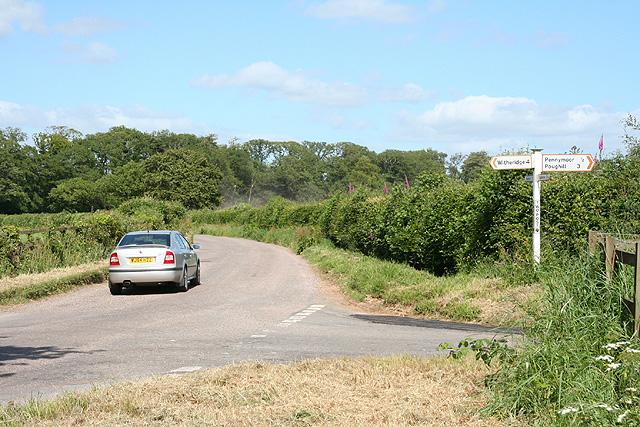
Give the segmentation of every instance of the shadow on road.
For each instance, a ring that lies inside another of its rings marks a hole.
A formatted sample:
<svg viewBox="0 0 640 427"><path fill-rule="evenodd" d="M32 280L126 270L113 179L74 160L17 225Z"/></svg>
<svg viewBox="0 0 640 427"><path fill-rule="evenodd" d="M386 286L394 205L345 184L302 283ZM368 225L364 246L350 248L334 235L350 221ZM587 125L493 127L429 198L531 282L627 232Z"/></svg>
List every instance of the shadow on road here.
<svg viewBox="0 0 640 427"><path fill-rule="evenodd" d="M171 294L180 293L174 284L167 284L166 285L148 286L137 286L127 287L123 288L120 296L150 295L156 295ZM195 288L200 285L190 285L189 290Z"/></svg>
<svg viewBox="0 0 640 427"><path fill-rule="evenodd" d="M0 346L0 367L1 367L7 364L16 365L26 365L26 362L17 362L21 360L37 360L58 359L70 354L75 354L88 353L70 348L60 348L52 346L26 347L10 346ZM13 375L13 373L0 373L0 377L7 377Z"/></svg>
<svg viewBox="0 0 640 427"><path fill-rule="evenodd" d="M397 316L377 315L355 314L352 317L375 323L419 327L456 330L465 331L476 333L485 333L514 334L522 334L521 328L514 328L461 323L445 321L441 321L425 319L419 319Z"/></svg>

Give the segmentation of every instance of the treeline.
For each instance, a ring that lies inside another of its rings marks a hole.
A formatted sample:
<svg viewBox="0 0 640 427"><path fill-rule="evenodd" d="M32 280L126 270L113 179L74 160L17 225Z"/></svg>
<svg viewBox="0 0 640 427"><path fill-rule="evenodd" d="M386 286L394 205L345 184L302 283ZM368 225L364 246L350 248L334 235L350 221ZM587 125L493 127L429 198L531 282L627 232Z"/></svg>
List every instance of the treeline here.
<svg viewBox="0 0 640 427"><path fill-rule="evenodd" d="M478 261L488 260L509 263L508 271L518 268L531 269L532 203L532 186L524 178L530 171L484 169L476 179L468 183L443 173L425 172L414 179L410 187L394 185L386 195L373 197L366 191L342 192L320 203L292 203L280 198L271 199L265 206L238 205L228 209L190 211L191 221L196 224L231 223L257 229L292 226L311 227L300 243L300 251L307 244L314 244L314 236L330 239L336 246L393 261L403 263L441 275L476 265ZM542 206L541 219L543 256L573 256L584 252L589 229L622 234L640 234L640 141L626 134L627 153L617 153L599 161L592 173L551 173L550 180L542 184Z"/></svg>
<svg viewBox="0 0 640 427"><path fill-rule="evenodd" d="M276 142L259 139L245 142L231 141L227 144L218 143L216 135L200 136L163 131L147 133L121 126L111 128L108 132L84 135L68 127L56 126L32 135L33 144L27 143L27 135L18 128L0 130L0 214L51 212L88 212L116 207L128 200L143 196L178 202L191 209L246 203L259 206L276 196L299 202L324 200L339 192L363 190L382 195L392 185L404 185L426 172L449 176L467 182L477 179L481 171L489 166L487 153L482 151L465 155L457 154L448 158L447 154L430 149L411 151L388 150L378 153L349 142L332 143L320 142Z"/></svg>

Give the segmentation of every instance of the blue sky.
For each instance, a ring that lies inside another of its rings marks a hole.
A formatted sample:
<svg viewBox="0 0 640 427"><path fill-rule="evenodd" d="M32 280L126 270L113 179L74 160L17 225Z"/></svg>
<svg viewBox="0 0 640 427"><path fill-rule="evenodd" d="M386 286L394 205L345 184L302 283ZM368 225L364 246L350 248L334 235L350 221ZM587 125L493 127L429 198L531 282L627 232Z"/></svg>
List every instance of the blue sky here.
<svg viewBox="0 0 640 427"><path fill-rule="evenodd" d="M376 151L433 149L450 154L484 150L493 155L520 148L539 147L546 153L567 153L574 145L586 153L597 154L599 137L604 134L605 154L624 149L622 119L629 114L640 117L640 58L636 52L640 34L640 1L571 1L377 0L129 1L0 0L0 128L18 127L30 135L51 126L68 126L88 135L122 125L148 132L164 130L200 135L217 134L221 143L262 138L274 141L354 142Z"/></svg>

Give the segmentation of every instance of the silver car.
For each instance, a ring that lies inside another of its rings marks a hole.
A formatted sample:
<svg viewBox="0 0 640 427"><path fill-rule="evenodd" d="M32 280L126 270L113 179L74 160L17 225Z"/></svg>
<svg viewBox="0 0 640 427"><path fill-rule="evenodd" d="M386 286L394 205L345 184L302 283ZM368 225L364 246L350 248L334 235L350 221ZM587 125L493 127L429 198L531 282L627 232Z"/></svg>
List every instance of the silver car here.
<svg viewBox="0 0 640 427"><path fill-rule="evenodd" d="M181 233L174 231L139 231L125 234L110 256L109 275L108 283L111 294L116 295L120 294L123 288L136 285L145 286L160 285L170 283L175 284L179 290L184 292L188 290L190 283L194 285L200 284L200 260L194 249L199 249L199 245L191 246Z"/></svg>

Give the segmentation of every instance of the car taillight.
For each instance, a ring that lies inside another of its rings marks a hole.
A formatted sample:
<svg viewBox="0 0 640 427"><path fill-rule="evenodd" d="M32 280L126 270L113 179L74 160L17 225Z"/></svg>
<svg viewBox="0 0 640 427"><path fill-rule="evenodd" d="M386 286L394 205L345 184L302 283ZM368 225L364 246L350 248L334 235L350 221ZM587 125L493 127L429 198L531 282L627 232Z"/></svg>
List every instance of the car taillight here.
<svg viewBox="0 0 640 427"><path fill-rule="evenodd" d="M115 265L120 265L119 260L117 253L116 254L115 252L111 254L110 259L110 265L114 266Z"/></svg>
<svg viewBox="0 0 640 427"><path fill-rule="evenodd" d="M164 260L164 264L174 264L175 262L175 260L173 252L169 251L166 251L165 257Z"/></svg>

